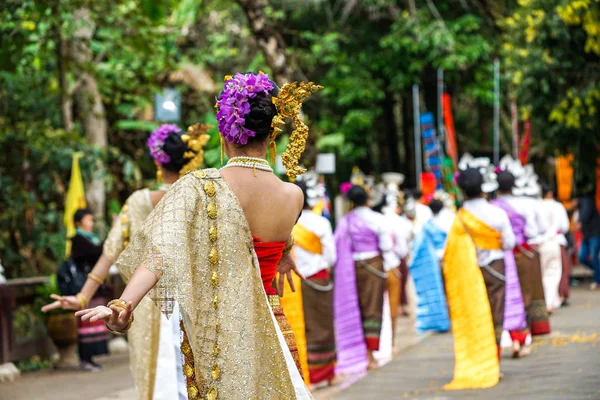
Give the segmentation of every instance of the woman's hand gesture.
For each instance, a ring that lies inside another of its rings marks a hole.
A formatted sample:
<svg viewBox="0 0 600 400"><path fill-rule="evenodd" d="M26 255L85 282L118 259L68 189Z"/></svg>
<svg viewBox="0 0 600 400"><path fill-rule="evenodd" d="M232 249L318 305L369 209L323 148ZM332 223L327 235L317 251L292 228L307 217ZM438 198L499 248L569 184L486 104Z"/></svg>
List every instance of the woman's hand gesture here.
<svg viewBox="0 0 600 400"><path fill-rule="evenodd" d="M55 301L45 306L41 309L44 313L52 310L61 308L65 310L80 310L82 307L81 303L77 297L73 296L60 296L56 294L49 295Z"/></svg>
<svg viewBox="0 0 600 400"><path fill-rule="evenodd" d="M128 301L124 309L113 304L109 307L104 306L100 306L90 309L82 310L75 313L76 316L80 317L84 321L97 322L95 321L104 320L107 326L112 330L117 332L122 331L126 328L129 323L133 311L132 302Z"/></svg>
<svg viewBox="0 0 600 400"><path fill-rule="evenodd" d="M292 271L298 276L302 279L305 279L303 275L299 271L291 254L288 254L283 256L278 265L277 269L279 273L279 277L277 287L278 296L283 297L284 293L284 277L287 277L288 282L292 291L295 292L295 287L293 282Z"/></svg>

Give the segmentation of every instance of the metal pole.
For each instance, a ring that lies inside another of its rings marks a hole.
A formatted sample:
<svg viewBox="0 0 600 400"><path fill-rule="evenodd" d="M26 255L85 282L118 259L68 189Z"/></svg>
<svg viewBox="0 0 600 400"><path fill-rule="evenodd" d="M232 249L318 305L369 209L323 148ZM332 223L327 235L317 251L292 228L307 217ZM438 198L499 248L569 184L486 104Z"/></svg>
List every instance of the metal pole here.
<svg viewBox="0 0 600 400"><path fill-rule="evenodd" d="M518 151L519 151L518 147L519 145L518 141L519 137L518 128L518 113L517 102L515 96L511 100L511 116L512 136L513 158L518 158Z"/></svg>
<svg viewBox="0 0 600 400"><path fill-rule="evenodd" d="M443 157L445 153L444 149L445 137L445 133L443 116L442 97L444 90L444 72L443 68L438 68L437 71L437 121L438 145L438 149L440 157Z"/></svg>
<svg viewBox="0 0 600 400"><path fill-rule="evenodd" d="M494 129L494 147L493 151L494 163L497 165L500 159L500 63L499 59L495 59L494 62Z"/></svg>
<svg viewBox="0 0 600 400"><path fill-rule="evenodd" d="M412 88L413 100L413 108L414 130L414 140L415 162L416 187L420 189L421 184L420 180L422 169L422 148L421 137L420 114L419 86L415 83Z"/></svg>

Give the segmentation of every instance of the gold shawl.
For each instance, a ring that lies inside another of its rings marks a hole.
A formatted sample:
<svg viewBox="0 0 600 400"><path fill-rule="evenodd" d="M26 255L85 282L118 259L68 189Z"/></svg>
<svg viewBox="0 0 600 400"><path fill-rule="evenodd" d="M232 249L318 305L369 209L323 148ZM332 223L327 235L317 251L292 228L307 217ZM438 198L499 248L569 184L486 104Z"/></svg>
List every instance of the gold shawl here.
<svg viewBox="0 0 600 400"><path fill-rule="evenodd" d="M154 390L157 358L159 349L160 329L160 311L147 295L142 300L136 308L136 319L128 333L128 341L130 349L130 368L136 388L139 400L152 400ZM128 198L121 212L104 243L103 254L114 262L119 256L127 244L128 237L134 236L153 209L148 189L143 189L135 192ZM132 271L121 266L119 270L123 276L130 276Z"/></svg>
<svg viewBox="0 0 600 400"><path fill-rule="evenodd" d="M298 223L294 227L292 233L295 240L295 244L307 251L316 254L322 254L322 244L320 238L314 233L302 225Z"/></svg>
<svg viewBox="0 0 600 400"><path fill-rule="evenodd" d="M492 229L476 218L473 214L461 209L451 228L444 257L444 278L452 325L454 339L455 359L454 380L443 388L448 390L472 389L493 387L499 380L499 363L491 310L483 277L478 264L476 250L473 240L465 230L465 225L479 245L490 245L490 240L482 240L477 238L492 235Z"/></svg>
<svg viewBox="0 0 600 400"><path fill-rule="evenodd" d="M264 291L250 230L238 199L215 169L193 171L177 181L149 216L141 229L117 261L117 266L145 266L160 278L152 297L169 317L174 301L178 301L195 362L196 387L188 388L188 393L197 392L202 398L241 399L255 398L276 399L311 398L304 385L294 387L296 376L300 380L288 350L282 347L283 336L277 328Z"/></svg>

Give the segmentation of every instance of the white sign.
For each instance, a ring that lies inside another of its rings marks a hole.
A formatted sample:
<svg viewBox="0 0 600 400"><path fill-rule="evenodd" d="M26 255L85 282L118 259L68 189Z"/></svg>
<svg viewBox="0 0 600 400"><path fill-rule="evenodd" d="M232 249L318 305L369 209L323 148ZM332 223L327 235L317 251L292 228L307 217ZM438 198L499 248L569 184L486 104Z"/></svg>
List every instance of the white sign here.
<svg viewBox="0 0 600 400"><path fill-rule="evenodd" d="M334 153L328 153L324 154L319 154L317 157L316 168L316 172L320 174L334 174L336 171L336 158ZM285 166L282 163L281 155L278 155L276 159L275 169L276 173L281 174L285 174L286 170Z"/></svg>
<svg viewBox="0 0 600 400"><path fill-rule="evenodd" d="M317 156L316 169L317 173L322 174L335 174L336 170L336 157L334 153L328 153L324 154L320 154Z"/></svg>
<svg viewBox="0 0 600 400"><path fill-rule="evenodd" d="M2 284L6 282L6 280L3 274L4 270L4 269L1 263L0 264L0 284Z"/></svg>

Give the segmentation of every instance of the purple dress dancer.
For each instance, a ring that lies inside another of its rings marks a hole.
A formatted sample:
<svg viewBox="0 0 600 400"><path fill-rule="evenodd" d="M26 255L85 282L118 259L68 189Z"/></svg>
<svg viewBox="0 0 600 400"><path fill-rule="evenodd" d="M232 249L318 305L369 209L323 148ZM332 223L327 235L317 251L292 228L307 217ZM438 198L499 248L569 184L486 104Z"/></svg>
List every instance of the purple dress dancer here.
<svg viewBox="0 0 600 400"><path fill-rule="evenodd" d="M527 322L524 302L516 264L514 255L512 251L508 250L504 252L506 287L504 325L504 329L510 332L513 337L512 331L524 331L527 327ZM499 199L495 199L491 203L501 208L507 213L512 225L515 223L515 218L514 211L503 201ZM524 237L520 237L515 233L516 243L523 243Z"/></svg>
<svg viewBox="0 0 600 400"><path fill-rule="evenodd" d="M336 338L337 358L336 373L351 374L358 374L366 372L368 364L367 350L359 305L359 300L356 283L355 262L353 256L353 252L379 251L377 235L369 229L363 221L351 212L345 216L338 222L334 235L337 251L337 259L334 272L334 322Z"/></svg>

